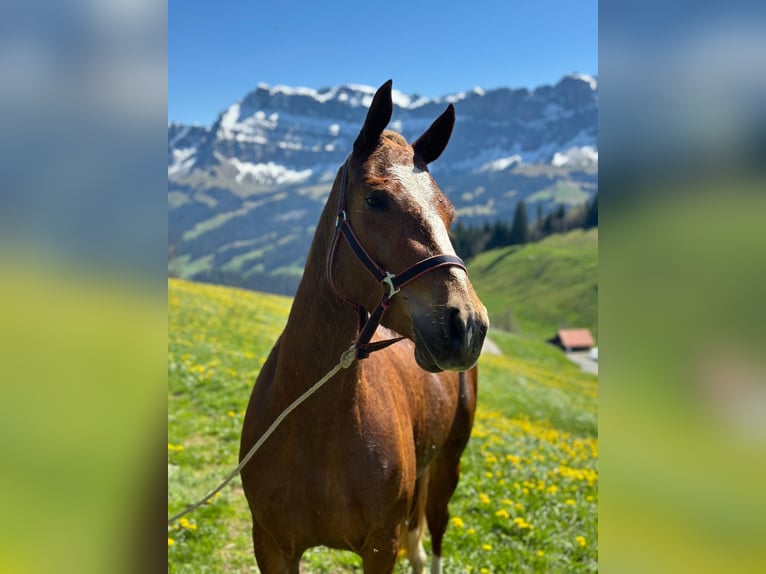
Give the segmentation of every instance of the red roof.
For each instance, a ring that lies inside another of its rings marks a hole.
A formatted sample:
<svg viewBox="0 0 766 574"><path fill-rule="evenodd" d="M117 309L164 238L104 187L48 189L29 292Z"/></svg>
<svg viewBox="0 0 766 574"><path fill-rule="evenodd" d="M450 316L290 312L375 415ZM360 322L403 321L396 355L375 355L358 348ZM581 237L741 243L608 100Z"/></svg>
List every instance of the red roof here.
<svg viewBox="0 0 766 574"><path fill-rule="evenodd" d="M561 329L557 334L562 346L570 348L586 347L589 348L595 345L592 335L588 329Z"/></svg>

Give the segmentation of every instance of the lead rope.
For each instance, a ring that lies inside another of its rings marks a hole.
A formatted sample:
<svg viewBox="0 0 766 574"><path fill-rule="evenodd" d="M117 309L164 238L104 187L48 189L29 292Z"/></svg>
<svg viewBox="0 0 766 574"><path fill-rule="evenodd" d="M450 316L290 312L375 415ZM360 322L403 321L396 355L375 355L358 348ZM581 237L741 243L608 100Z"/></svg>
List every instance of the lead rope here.
<svg viewBox="0 0 766 574"><path fill-rule="evenodd" d="M168 519L168 525L203 505L232 481L262 445L290 413L312 395L341 370L349 367L354 361L356 357L356 345L352 344L341 356L339 363L329 372L295 400L282 412L242 459L238 465L219 485L198 501L179 513L172 516Z"/></svg>

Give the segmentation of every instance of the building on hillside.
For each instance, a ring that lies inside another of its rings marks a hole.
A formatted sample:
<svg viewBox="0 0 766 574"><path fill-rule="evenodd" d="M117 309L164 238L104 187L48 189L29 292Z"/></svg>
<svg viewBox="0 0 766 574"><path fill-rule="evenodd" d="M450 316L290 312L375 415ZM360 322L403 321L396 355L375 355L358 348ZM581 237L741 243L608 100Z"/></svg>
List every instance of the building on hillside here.
<svg viewBox="0 0 766 574"><path fill-rule="evenodd" d="M557 332L556 336L548 340L548 342L559 347L567 352L576 351L587 351L594 347L595 342L589 330L587 329L562 329Z"/></svg>

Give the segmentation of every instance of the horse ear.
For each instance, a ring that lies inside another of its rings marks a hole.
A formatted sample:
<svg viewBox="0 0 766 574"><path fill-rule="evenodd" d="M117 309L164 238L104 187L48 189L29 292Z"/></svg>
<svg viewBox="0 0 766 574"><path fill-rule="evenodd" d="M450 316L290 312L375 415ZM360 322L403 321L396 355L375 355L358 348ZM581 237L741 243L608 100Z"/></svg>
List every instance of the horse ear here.
<svg viewBox="0 0 766 574"><path fill-rule="evenodd" d="M446 147L451 135L455 121L455 112L453 104L449 104L445 112L435 120L431 126L423 133L413 145L416 155L420 156L426 164L430 163L438 158L442 153Z"/></svg>
<svg viewBox="0 0 766 574"><path fill-rule="evenodd" d="M392 80L390 79L377 90L374 96L366 117L365 122L353 146L353 155L358 156L366 155L369 152L376 146L381 134L390 121L393 110L393 104L391 92L392 88Z"/></svg>

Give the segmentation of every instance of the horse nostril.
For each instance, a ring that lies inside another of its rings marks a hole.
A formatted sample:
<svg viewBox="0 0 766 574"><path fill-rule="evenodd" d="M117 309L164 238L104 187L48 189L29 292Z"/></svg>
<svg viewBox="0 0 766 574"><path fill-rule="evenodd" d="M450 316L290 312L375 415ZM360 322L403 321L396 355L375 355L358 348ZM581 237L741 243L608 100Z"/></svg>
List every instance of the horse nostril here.
<svg viewBox="0 0 766 574"><path fill-rule="evenodd" d="M472 337L472 333L475 327L475 322L472 314L464 314L459 309L453 308L450 312L448 325L449 329L449 338L452 345L455 350L459 350L470 345L470 340Z"/></svg>

